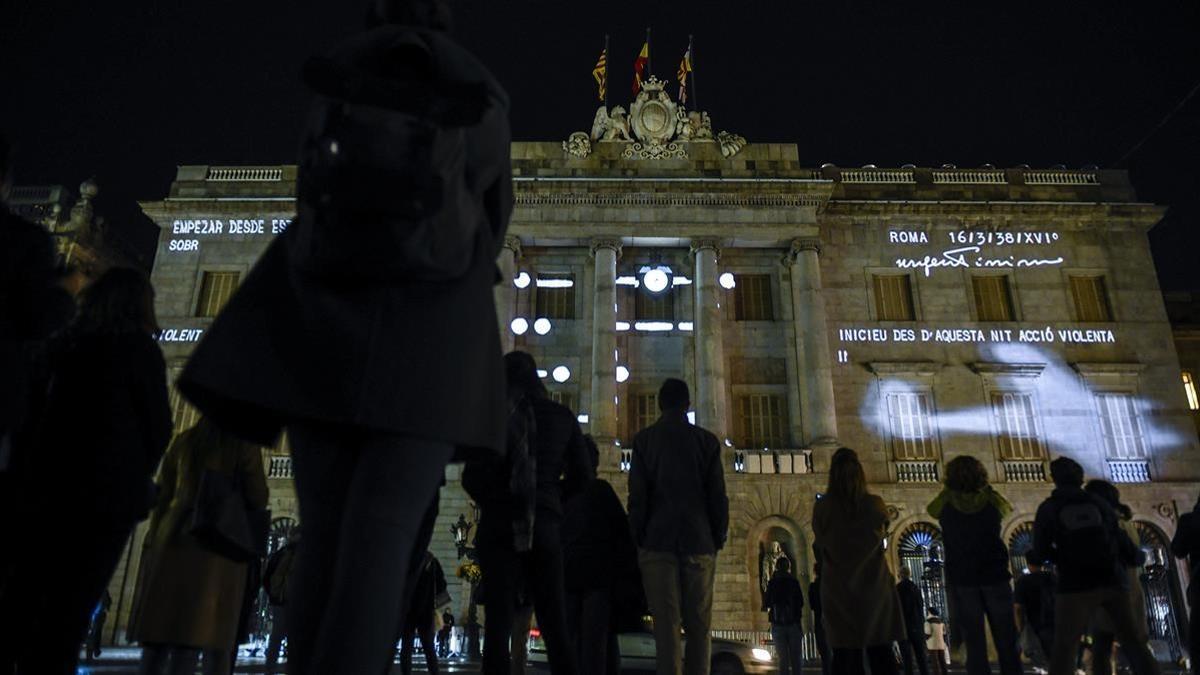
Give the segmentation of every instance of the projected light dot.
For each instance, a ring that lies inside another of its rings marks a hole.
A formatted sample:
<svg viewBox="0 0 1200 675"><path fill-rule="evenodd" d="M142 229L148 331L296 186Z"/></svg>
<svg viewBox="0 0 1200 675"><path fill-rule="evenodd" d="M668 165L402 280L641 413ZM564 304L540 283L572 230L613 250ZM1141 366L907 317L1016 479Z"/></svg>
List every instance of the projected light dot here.
<svg viewBox="0 0 1200 675"><path fill-rule="evenodd" d="M529 322L524 318L515 318L510 325L512 332L517 335L523 335L529 330Z"/></svg>
<svg viewBox="0 0 1200 675"><path fill-rule="evenodd" d="M642 283L646 289L652 293L659 293L666 289L670 284L670 280L666 272L659 268L647 271L643 276Z"/></svg>
<svg viewBox="0 0 1200 675"><path fill-rule="evenodd" d="M570 369L565 366L558 366L553 369L551 375L556 382L562 383L568 380L571 375Z"/></svg>
<svg viewBox="0 0 1200 675"><path fill-rule="evenodd" d="M551 329L551 323L548 318L543 317L535 320L533 326L535 332L539 335L545 335L549 333Z"/></svg>
<svg viewBox="0 0 1200 675"><path fill-rule="evenodd" d="M616 379L618 383L622 383L628 380L630 375L630 372L628 368L624 366L617 366L616 371Z"/></svg>
<svg viewBox="0 0 1200 675"><path fill-rule="evenodd" d="M526 272L522 271L515 277L513 282L515 287L522 289L527 288L531 282L531 276Z"/></svg>
<svg viewBox="0 0 1200 675"><path fill-rule="evenodd" d="M548 371L542 369L538 369L537 371L538 377L543 379L547 377L549 375Z"/></svg>
<svg viewBox="0 0 1200 675"><path fill-rule="evenodd" d="M733 289L736 285L736 281L735 276L731 273L727 272L720 275L718 279L720 285L726 289Z"/></svg>

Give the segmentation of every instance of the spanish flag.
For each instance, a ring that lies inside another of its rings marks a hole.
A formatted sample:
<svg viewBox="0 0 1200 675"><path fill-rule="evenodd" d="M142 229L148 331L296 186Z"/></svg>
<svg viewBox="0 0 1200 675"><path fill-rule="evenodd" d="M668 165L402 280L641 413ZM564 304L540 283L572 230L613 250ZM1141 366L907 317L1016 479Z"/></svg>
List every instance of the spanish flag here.
<svg viewBox="0 0 1200 675"><path fill-rule="evenodd" d="M643 46L635 61L634 68L633 95L636 96L640 91L642 84L643 76L649 57L649 42L647 41Z"/></svg>
<svg viewBox="0 0 1200 675"><path fill-rule="evenodd" d="M607 83L606 78L607 68L606 64L607 54L607 49L603 49L601 54L592 72L592 74L598 86L598 92L599 100L604 101L606 96L606 87Z"/></svg>
<svg viewBox="0 0 1200 675"><path fill-rule="evenodd" d="M686 104L687 98L687 82L688 74L692 72L691 53L691 47L689 46L680 63L677 73L677 79L679 83L679 100L681 104Z"/></svg>

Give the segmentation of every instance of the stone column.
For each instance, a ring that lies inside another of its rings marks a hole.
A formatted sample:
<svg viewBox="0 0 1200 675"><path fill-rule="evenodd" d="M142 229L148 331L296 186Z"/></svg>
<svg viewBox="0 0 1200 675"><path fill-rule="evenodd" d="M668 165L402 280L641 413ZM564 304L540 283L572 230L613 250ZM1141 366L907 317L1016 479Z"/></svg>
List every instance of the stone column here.
<svg viewBox="0 0 1200 675"><path fill-rule="evenodd" d="M509 235L505 237L504 244L500 251L496 262L501 278L499 283L493 288L500 338L502 353L510 352L514 347L514 337L510 325L515 317L516 291L513 282L516 272L516 262L520 259L521 243L518 237Z"/></svg>
<svg viewBox="0 0 1200 675"><path fill-rule="evenodd" d="M800 385L802 421L808 447L837 445L837 426L825 306L822 291L819 256L820 242L814 238L793 240L788 256L791 267L791 285L799 371L797 379Z"/></svg>
<svg viewBox="0 0 1200 675"><path fill-rule="evenodd" d="M602 447L609 445L617 438L616 371L616 262L621 252L621 241L616 238L598 238L591 241L591 249L594 265L594 279L592 343L591 402L588 410L590 431L597 443Z"/></svg>
<svg viewBox="0 0 1200 675"><path fill-rule="evenodd" d="M693 316L694 326L695 380L693 384L693 406L696 412L696 423L712 432L721 440L727 439L726 420L725 366L722 334L721 289L718 282L719 247L716 240L694 240L691 249L694 259L694 305Z"/></svg>

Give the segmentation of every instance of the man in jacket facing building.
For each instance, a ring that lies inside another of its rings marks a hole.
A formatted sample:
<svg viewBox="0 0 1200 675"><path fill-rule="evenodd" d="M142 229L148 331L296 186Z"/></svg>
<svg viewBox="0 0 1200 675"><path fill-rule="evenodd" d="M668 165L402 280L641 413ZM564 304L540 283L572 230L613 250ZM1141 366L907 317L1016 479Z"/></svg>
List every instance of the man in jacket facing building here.
<svg viewBox="0 0 1200 675"><path fill-rule="evenodd" d="M804 603L800 582L791 574L791 561L785 556L778 559L775 566L775 570L764 594L763 604L771 624L771 633L778 657L781 675L801 675L802 669L803 630L801 626L801 620Z"/></svg>
<svg viewBox="0 0 1200 675"><path fill-rule="evenodd" d="M686 414L691 402L687 384L680 380L668 378L661 387L658 400L662 415L656 423L638 433L634 439L630 472L628 508L649 608L654 619L658 675L680 675L683 671L681 660L680 625L687 635L686 655L687 675L706 675L709 671L711 619L716 553L725 543L728 524L728 506L718 439L712 433L689 423Z"/></svg>

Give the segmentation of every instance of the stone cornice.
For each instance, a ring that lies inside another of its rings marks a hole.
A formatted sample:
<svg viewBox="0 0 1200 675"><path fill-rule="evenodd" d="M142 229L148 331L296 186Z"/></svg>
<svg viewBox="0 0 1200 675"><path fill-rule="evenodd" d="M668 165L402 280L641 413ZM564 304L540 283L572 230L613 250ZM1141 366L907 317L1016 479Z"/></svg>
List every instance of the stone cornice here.
<svg viewBox="0 0 1200 675"><path fill-rule="evenodd" d="M699 207L763 207L768 208L817 207L825 203L825 198L817 195L799 194L782 194L772 195L731 193L727 194L700 194L685 192L653 193L625 193L621 192L605 193L577 192L538 192L530 191L517 191L514 202L518 206L567 206L662 207L690 206Z"/></svg>
<svg viewBox="0 0 1200 675"><path fill-rule="evenodd" d="M1148 229L1157 223L1166 213L1166 207L1144 203L1021 201L937 201L881 200L864 199L860 200L830 199L820 213L824 216L864 218L900 215L923 216L976 216L1045 217L1103 219L1106 225L1122 221Z"/></svg>

